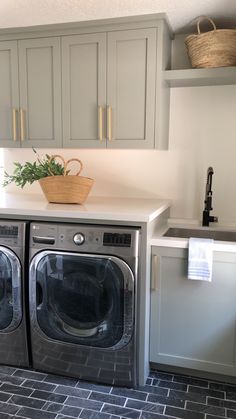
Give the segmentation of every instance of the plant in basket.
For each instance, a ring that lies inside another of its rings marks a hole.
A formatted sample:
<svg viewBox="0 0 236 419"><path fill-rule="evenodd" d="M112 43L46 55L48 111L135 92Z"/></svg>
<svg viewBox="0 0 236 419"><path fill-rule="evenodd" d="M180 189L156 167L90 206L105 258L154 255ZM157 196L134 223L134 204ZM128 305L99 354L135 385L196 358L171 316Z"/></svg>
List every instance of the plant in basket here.
<svg viewBox="0 0 236 419"><path fill-rule="evenodd" d="M38 181L47 200L53 203L71 203L82 204L86 199L91 189L94 182L91 178L80 176L83 166L82 162L78 158L73 158L65 161L63 157L59 155L51 155L46 154L42 159L34 149L33 150L37 156L35 163L27 162L23 165L17 162L14 163L15 167L13 174L11 175L6 172L4 174L4 187L14 182L18 186L22 188L28 183L31 184L36 181ZM73 162L79 165L79 169L75 175L70 174L71 170L68 166Z"/></svg>

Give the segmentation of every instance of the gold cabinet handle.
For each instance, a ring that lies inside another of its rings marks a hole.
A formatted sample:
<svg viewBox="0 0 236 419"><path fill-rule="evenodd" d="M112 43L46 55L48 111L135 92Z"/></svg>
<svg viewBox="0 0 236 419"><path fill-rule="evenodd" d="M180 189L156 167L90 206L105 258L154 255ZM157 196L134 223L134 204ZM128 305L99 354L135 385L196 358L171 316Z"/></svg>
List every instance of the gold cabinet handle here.
<svg viewBox="0 0 236 419"><path fill-rule="evenodd" d="M159 286L158 285L160 274L160 256L154 254L153 256L152 254L152 264L151 281L151 290L154 291L158 291Z"/></svg>
<svg viewBox="0 0 236 419"><path fill-rule="evenodd" d="M25 112L21 107L20 112L20 139L22 143L25 139L25 120L24 115L25 117Z"/></svg>
<svg viewBox="0 0 236 419"><path fill-rule="evenodd" d="M111 106L107 106L107 136L109 141L112 141L112 108Z"/></svg>
<svg viewBox="0 0 236 419"><path fill-rule="evenodd" d="M98 137L101 142L103 141L103 108L102 106L98 106Z"/></svg>
<svg viewBox="0 0 236 419"><path fill-rule="evenodd" d="M14 108L12 110L12 128L13 140L14 142L17 141L17 116L18 110Z"/></svg>

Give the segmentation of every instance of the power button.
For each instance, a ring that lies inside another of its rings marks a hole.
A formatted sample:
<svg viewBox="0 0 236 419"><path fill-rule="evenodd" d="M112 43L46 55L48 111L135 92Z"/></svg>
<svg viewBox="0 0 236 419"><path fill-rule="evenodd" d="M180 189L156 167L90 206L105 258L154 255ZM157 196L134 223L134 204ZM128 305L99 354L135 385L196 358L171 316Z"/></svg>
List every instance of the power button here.
<svg viewBox="0 0 236 419"><path fill-rule="evenodd" d="M80 233L78 233L74 235L73 240L76 245L82 245L84 243L85 239L85 238L84 234Z"/></svg>

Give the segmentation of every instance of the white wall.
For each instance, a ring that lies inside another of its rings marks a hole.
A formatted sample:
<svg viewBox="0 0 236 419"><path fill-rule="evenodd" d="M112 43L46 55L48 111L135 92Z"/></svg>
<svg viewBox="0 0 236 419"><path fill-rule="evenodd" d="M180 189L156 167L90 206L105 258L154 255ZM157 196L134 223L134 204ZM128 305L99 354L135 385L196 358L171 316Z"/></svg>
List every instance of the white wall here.
<svg viewBox="0 0 236 419"><path fill-rule="evenodd" d="M171 216L178 218L191 218L200 219L202 210L207 167L212 165L215 172L213 179L213 199L214 215L218 215L221 223L230 222L236 223L236 195L235 191L236 169L236 137L235 120L236 98L236 86L220 86L216 87L179 88L171 90L170 143L169 151L139 150L37 150L41 153L49 152L62 154L66 158L78 156L84 163L83 175L95 178L95 184L91 194L98 196L153 197L160 197L171 198L173 202ZM35 156L31 149L17 150L4 150L5 166L6 170L13 171L13 161L35 160ZM39 186L34 184L21 192L40 192ZM17 189L9 186L8 191Z"/></svg>

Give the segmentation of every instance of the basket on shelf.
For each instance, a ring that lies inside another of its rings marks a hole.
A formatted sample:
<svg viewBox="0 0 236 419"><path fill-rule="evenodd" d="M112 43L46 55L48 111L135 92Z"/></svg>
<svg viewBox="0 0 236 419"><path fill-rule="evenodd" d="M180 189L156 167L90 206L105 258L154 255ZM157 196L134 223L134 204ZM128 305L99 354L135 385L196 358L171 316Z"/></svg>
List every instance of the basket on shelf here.
<svg viewBox="0 0 236 419"><path fill-rule="evenodd" d="M197 22L197 34L190 35L185 39L185 43L190 61L193 68L221 67L228 66L236 66L236 30L230 29L216 29L216 25L212 19L208 17L200 17ZM214 29L202 34L200 30L200 24L204 20L208 20Z"/></svg>
<svg viewBox="0 0 236 419"><path fill-rule="evenodd" d="M59 155L53 155L50 160L57 158L61 159L63 163L64 167L64 175L54 175L42 178L38 181L46 198L50 203L80 204L84 203L93 185L94 181L93 179L87 177L79 176L83 166L80 160L75 158L65 161L63 157ZM74 161L79 163L80 167L78 172L74 175L70 175L67 173L68 165Z"/></svg>

